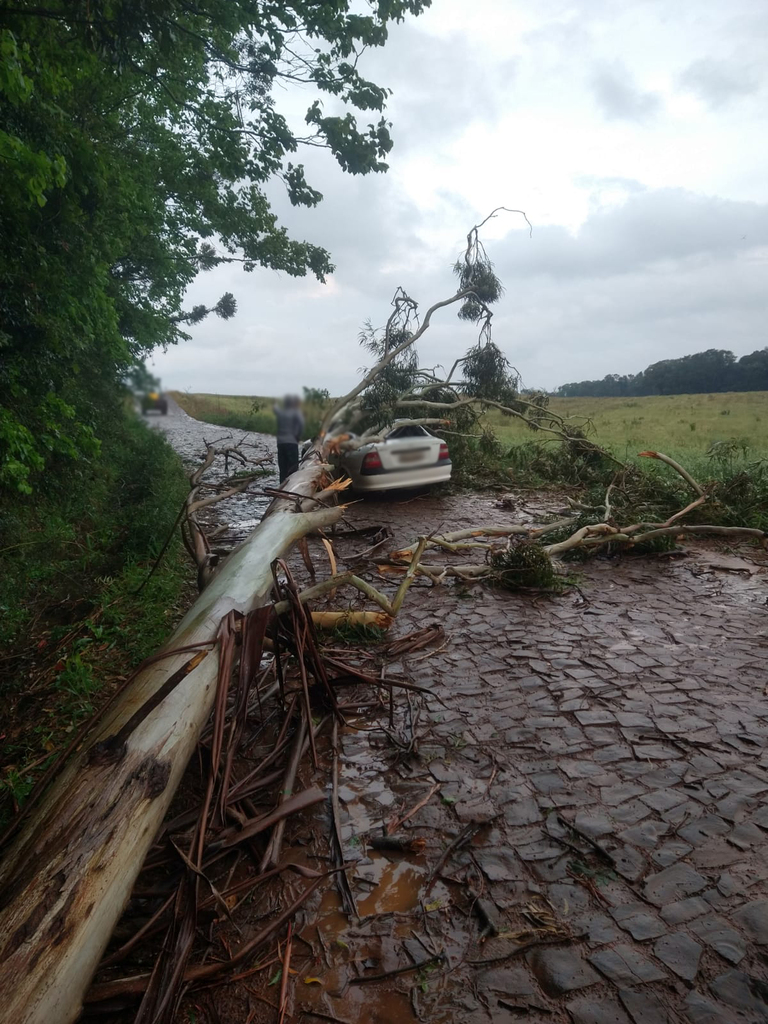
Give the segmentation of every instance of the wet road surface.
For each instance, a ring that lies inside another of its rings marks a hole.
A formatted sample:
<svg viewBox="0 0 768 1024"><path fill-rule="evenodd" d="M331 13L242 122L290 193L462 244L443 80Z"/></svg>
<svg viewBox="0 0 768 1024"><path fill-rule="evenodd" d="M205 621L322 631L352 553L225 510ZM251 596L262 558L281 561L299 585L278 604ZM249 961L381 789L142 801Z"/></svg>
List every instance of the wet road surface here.
<svg viewBox="0 0 768 1024"><path fill-rule="evenodd" d="M346 858L357 863L351 878L360 920L346 919L331 889L298 924L307 951L297 952L293 1020L302 1012L341 1021L571 1022L575 1024L757 1024L768 1020L768 674L768 576L765 553L748 546L733 552L701 545L680 559L596 559L577 567L579 587L557 597L499 592L481 586L414 584L393 630L396 637L438 622L445 631L445 641L387 664L387 672L431 689L432 695L398 704L391 728L361 716L343 735L340 789ZM389 526L395 548L424 532L509 520L524 522L556 501L524 494L514 511L496 509L494 495L482 495L396 497L352 506L347 518L352 526ZM184 459L199 456L203 441L230 432L175 413L157 420ZM437 783L441 788L395 834L425 840L420 853L377 852L370 845L385 823L416 805ZM227 1020L274 1020L274 1011L242 993L228 997ZM237 498L230 539L253 526L266 502L259 494ZM335 542L341 564L367 545L359 537ZM324 827L321 818L291 837L297 851ZM275 999L274 988L265 987L260 998ZM469 828L466 844L450 847ZM429 875L447 852L436 878Z"/></svg>
<svg viewBox="0 0 768 1024"><path fill-rule="evenodd" d="M275 437L201 422L190 418L170 396L167 416L152 412L144 418L149 426L162 431L181 458L186 469L190 471L200 465L206 450L206 442L218 445L243 443L243 452L253 459L272 455L274 471L256 481L247 494L236 495L227 501L225 514L221 514L216 507L199 515L202 523L228 524L229 529L220 539L223 546L233 546L241 541L256 527L271 498L262 493L265 487L274 487L278 485L276 444ZM216 482L224 476L223 464L217 462L206 476L206 480ZM241 467L232 462L228 472L233 473Z"/></svg>

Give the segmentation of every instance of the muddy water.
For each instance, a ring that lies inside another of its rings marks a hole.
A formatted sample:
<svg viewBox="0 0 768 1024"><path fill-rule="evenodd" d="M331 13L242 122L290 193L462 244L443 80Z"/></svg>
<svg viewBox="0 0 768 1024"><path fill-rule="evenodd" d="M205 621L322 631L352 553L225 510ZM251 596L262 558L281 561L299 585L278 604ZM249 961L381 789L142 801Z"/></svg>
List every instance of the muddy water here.
<svg viewBox="0 0 768 1024"><path fill-rule="evenodd" d="M375 886L369 895L358 902L358 911L362 917L393 912L403 912L413 910L418 904L420 892L427 873L427 868L425 864L418 865L402 860L398 862L387 859L384 855L373 853L371 857L371 871L358 870L358 875Z"/></svg>

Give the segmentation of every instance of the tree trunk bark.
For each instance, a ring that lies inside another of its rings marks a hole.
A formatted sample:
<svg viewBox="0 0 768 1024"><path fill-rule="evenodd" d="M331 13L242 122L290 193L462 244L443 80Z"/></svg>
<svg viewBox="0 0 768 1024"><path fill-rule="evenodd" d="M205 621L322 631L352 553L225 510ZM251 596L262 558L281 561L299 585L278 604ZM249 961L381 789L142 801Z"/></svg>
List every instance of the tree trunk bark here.
<svg viewBox="0 0 768 1024"><path fill-rule="evenodd" d="M216 690L219 656L215 646L200 646L166 657L144 668L88 735L41 800L7 852L0 869L0 1022L11 1024L67 1024L77 1017L89 984L210 713ZM296 502L277 500L252 536L231 554L161 651L208 644L215 639L221 619L233 609L244 613L267 603L272 585L271 563L303 536L338 519L342 510L317 506L313 512L294 513ZM322 465L316 461L296 474L299 494L310 495L322 476Z"/></svg>

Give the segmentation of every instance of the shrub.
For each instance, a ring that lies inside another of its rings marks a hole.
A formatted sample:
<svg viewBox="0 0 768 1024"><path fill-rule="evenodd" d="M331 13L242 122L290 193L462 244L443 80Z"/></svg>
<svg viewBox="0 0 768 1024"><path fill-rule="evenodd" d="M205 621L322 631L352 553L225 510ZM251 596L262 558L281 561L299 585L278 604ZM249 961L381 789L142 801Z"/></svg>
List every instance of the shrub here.
<svg viewBox="0 0 768 1024"><path fill-rule="evenodd" d="M551 559L542 546L538 543L520 539L516 541L513 539L508 548L491 555L490 562L492 569L491 580L495 585L510 590L535 588L539 589L558 590L563 588L563 582L556 572Z"/></svg>

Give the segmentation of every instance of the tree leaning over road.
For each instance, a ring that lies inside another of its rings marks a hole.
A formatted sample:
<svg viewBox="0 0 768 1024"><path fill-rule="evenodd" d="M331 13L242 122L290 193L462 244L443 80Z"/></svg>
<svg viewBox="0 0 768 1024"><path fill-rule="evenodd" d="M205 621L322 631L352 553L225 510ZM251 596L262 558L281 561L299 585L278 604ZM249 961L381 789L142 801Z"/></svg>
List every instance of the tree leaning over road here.
<svg viewBox="0 0 768 1024"><path fill-rule="evenodd" d="M0 486L30 492L36 474L55 461L96 455L99 419L113 411L123 370L156 348L185 338L184 327L214 312L226 319L236 311L235 297L227 293L212 307L183 308L183 296L198 272L234 260L248 270L261 266L322 279L333 269L330 254L320 246L290 238L269 207L266 185L280 179L293 205L314 207L323 197L309 184L296 154L302 146L327 147L343 170L356 175L384 171L392 140L383 112L389 91L363 78L356 65L362 50L386 43L389 25L426 8L431 0L382 0L361 13L347 0L312 0L259 4L243 0L208 0L198 5L176 0L62 0L34 5L19 1L0 6L0 228ZM300 130L278 108L273 94L278 84L307 89L310 101Z"/></svg>

